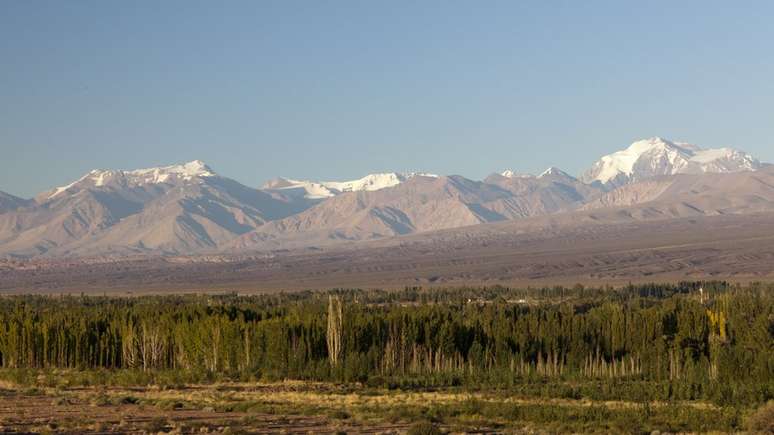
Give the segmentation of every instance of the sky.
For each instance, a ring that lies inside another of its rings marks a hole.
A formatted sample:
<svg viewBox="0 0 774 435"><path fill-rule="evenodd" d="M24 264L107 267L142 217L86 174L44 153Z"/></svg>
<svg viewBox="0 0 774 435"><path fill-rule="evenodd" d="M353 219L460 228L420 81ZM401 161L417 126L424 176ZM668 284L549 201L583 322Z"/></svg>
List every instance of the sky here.
<svg viewBox="0 0 774 435"><path fill-rule="evenodd" d="M351 179L379 171L421 171L479 178L506 169L535 174L552 165L578 175L602 155L621 149L637 139L659 136L709 147L729 146L742 149L765 161L774 161L774 2L768 1L455 1L233 0L221 1L67 1L7 0L0 2L0 190L25 197L74 180L92 169L134 169L202 159L218 173L255 187L276 176L323 180Z"/></svg>

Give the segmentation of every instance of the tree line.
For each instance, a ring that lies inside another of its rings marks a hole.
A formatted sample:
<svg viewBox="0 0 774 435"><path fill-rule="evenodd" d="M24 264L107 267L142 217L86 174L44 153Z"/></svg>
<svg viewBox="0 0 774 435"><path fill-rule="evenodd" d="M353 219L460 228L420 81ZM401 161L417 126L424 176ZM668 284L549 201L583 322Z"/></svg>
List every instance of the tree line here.
<svg viewBox="0 0 774 435"><path fill-rule="evenodd" d="M571 380L600 389L630 389L632 395L663 398L765 401L774 396L774 286L756 283L744 287L723 282L689 282L674 284L630 285L620 289L575 287L521 289L497 287L432 289L408 288L401 291L338 290L254 296L153 296L133 298L78 296L17 296L0 298L0 368L54 368L130 370L182 370L253 379L297 379L372 383L391 386L428 386L447 385L516 388Z"/></svg>

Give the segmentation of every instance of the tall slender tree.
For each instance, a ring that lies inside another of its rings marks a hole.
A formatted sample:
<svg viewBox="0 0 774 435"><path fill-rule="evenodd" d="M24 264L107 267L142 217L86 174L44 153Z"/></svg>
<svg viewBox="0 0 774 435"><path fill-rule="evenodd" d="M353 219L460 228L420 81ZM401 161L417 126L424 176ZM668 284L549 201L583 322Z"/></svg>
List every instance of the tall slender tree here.
<svg viewBox="0 0 774 435"><path fill-rule="evenodd" d="M329 359L331 366L335 367L339 365L343 349L342 343L343 331L343 310L341 301L338 296L330 295L328 303L327 343Z"/></svg>

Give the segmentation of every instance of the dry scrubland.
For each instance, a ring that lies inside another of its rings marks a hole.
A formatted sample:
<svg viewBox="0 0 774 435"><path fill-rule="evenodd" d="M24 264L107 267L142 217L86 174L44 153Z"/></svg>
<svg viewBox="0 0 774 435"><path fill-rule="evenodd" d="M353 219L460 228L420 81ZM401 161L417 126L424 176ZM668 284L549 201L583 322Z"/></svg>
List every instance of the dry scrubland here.
<svg viewBox="0 0 774 435"><path fill-rule="evenodd" d="M678 432L719 432L746 430L755 433L773 429L774 404L765 405L758 410L744 413L699 401L659 402L598 401L582 399L524 397L496 391L465 391L458 389L442 389L431 391L397 391L367 387L357 384L341 385L325 383L291 381L274 383L251 382L165 387L23 387L5 382L0 392L0 424L4 431L42 433L397 433L553 433L561 432L646 433L659 429ZM68 373L56 373L57 380L67 379Z"/></svg>

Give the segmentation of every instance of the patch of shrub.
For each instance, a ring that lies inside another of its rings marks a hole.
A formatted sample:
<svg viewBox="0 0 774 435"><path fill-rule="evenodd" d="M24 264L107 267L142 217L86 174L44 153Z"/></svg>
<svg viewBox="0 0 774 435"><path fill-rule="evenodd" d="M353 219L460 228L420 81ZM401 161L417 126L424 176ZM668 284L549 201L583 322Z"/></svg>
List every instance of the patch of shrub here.
<svg viewBox="0 0 774 435"><path fill-rule="evenodd" d="M140 403L140 399L136 397L132 396L126 396L119 398L117 403L119 404L126 405L135 405Z"/></svg>
<svg viewBox="0 0 774 435"><path fill-rule="evenodd" d="M145 430L150 432L154 432L154 433L163 431L167 429L168 422L164 417L158 417L160 418L155 418L149 421L145 425Z"/></svg>
<svg viewBox="0 0 774 435"><path fill-rule="evenodd" d="M407 435L441 435L442 433L438 427L432 423L428 421L414 423L407 432Z"/></svg>
<svg viewBox="0 0 774 435"><path fill-rule="evenodd" d="M760 407L746 419L746 425L749 430L765 433L774 433L774 401L770 401Z"/></svg>
<svg viewBox="0 0 774 435"><path fill-rule="evenodd" d="M335 419L344 420L348 419L351 417L349 413L344 410L336 410L330 413L330 417Z"/></svg>

